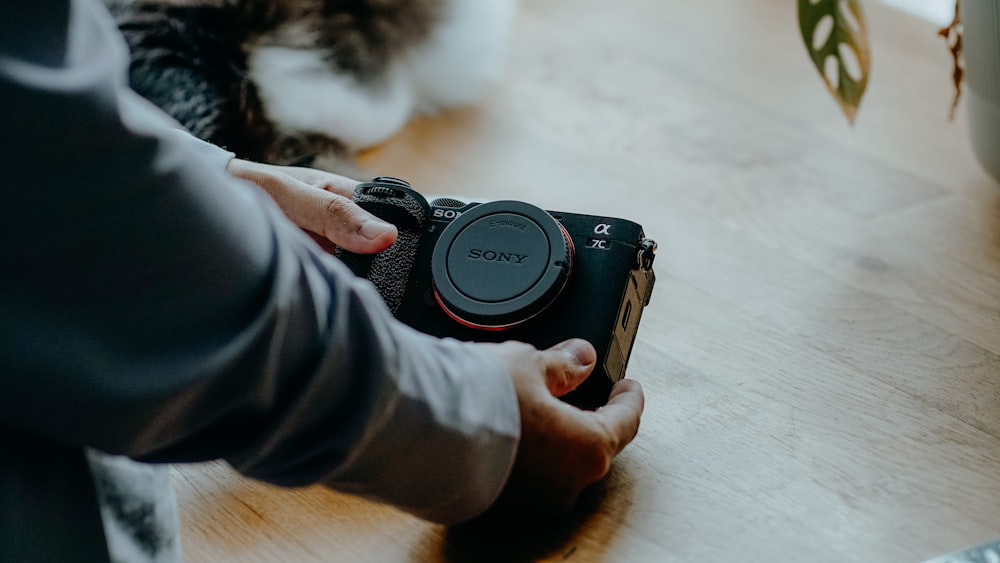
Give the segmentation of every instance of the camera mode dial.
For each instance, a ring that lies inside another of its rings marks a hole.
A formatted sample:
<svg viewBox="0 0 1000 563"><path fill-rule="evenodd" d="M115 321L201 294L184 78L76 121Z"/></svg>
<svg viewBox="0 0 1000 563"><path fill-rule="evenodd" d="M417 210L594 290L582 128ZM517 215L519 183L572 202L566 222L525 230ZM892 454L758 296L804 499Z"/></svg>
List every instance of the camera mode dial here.
<svg viewBox="0 0 1000 563"><path fill-rule="evenodd" d="M573 261L572 241L561 224L545 211L528 203L513 201L495 201L476 206L461 215L447 226L436 243L432 256L432 275L436 299L447 314L463 325L484 330L501 330L515 326L539 314L556 299L568 281Z"/></svg>

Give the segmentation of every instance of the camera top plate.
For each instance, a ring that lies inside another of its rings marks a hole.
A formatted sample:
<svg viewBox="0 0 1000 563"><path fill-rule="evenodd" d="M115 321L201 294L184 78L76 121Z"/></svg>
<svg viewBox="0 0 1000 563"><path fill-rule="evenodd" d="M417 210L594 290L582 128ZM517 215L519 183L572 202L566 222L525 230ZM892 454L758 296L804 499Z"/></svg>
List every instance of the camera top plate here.
<svg viewBox="0 0 1000 563"><path fill-rule="evenodd" d="M447 314L464 325L483 330L499 330L515 326L537 315L550 305L566 285L572 267L573 251L571 240L558 221L542 209L524 202L500 200L482 204L466 211L445 228L433 251L431 266L436 298Z"/></svg>

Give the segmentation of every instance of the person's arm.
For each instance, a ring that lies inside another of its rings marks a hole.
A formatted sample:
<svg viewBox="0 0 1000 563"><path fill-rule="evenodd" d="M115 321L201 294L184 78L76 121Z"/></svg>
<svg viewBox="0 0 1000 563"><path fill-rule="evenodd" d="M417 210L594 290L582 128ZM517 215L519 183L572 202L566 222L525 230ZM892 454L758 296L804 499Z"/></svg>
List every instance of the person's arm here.
<svg viewBox="0 0 1000 563"><path fill-rule="evenodd" d="M324 482L336 488L387 501L431 520L450 522L472 517L494 501L511 468L518 436L519 416L512 383L502 363L477 346L422 336L391 318L374 289L316 247L261 194L240 185L191 146L165 132L174 125L124 86L125 51L97 6L91 2L4 3L0 10L0 141L4 182L0 212L0 255L5 273L0 280L0 426L150 461L189 461L224 457L246 474L285 486ZM51 37L65 52L45 43Z"/></svg>
<svg viewBox="0 0 1000 563"><path fill-rule="evenodd" d="M578 340L542 352L524 344L480 345L440 340L416 333L391 318L374 289L312 243L259 192L238 184L197 148L167 132L175 124L125 87L125 54L109 20L96 2L42 0L29 3L0 3L0 168L4 173L0 205L0 373L0 428L152 461L191 461L224 457L245 474L283 485L323 482L335 488L386 501L434 521L453 522L470 518L490 504L504 485L517 447L515 468L504 497L513 502L565 508L583 488L604 475L611 460L635 435L642 407L642 389L634 382L619 382L606 408L583 412L555 399L591 373L594 348Z"/></svg>

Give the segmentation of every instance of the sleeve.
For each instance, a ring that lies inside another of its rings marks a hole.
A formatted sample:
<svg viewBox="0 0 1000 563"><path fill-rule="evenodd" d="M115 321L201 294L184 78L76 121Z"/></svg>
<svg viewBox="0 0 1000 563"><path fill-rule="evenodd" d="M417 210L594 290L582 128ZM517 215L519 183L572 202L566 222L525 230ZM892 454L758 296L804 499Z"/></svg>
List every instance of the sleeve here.
<svg viewBox="0 0 1000 563"><path fill-rule="evenodd" d="M247 475L287 487L322 482L333 488L393 504L430 520L450 523L472 518L495 500L510 471L519 435L518 409L510 377L498 361L469 344L423 336L393 319L370 284L318 249L259 192L226 175L205 149L170 131L173 122L125 87L126 50L103 7L89 0L0 3L0 165L4 175L0 199L0 382L0 432L5 428L153 462L181 462L223 458Z"/></svg>

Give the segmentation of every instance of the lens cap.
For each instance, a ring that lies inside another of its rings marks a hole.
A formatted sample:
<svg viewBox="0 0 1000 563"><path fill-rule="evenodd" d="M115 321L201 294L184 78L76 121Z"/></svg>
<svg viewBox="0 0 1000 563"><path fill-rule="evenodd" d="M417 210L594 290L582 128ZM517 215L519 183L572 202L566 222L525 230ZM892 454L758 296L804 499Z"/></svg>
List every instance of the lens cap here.
<svg viewBox="0 0 1000 563"><path fill-rule="evenodd" d="M435 246L432 257L432 274L437 300L447 313L463 325L489 330L500 330L522 323L541 312L558 296L568 279L572 261L572 242L560 224L544 210L524 202L512 201L495 201L476 206L462 214L446 227Z"/></svg>

